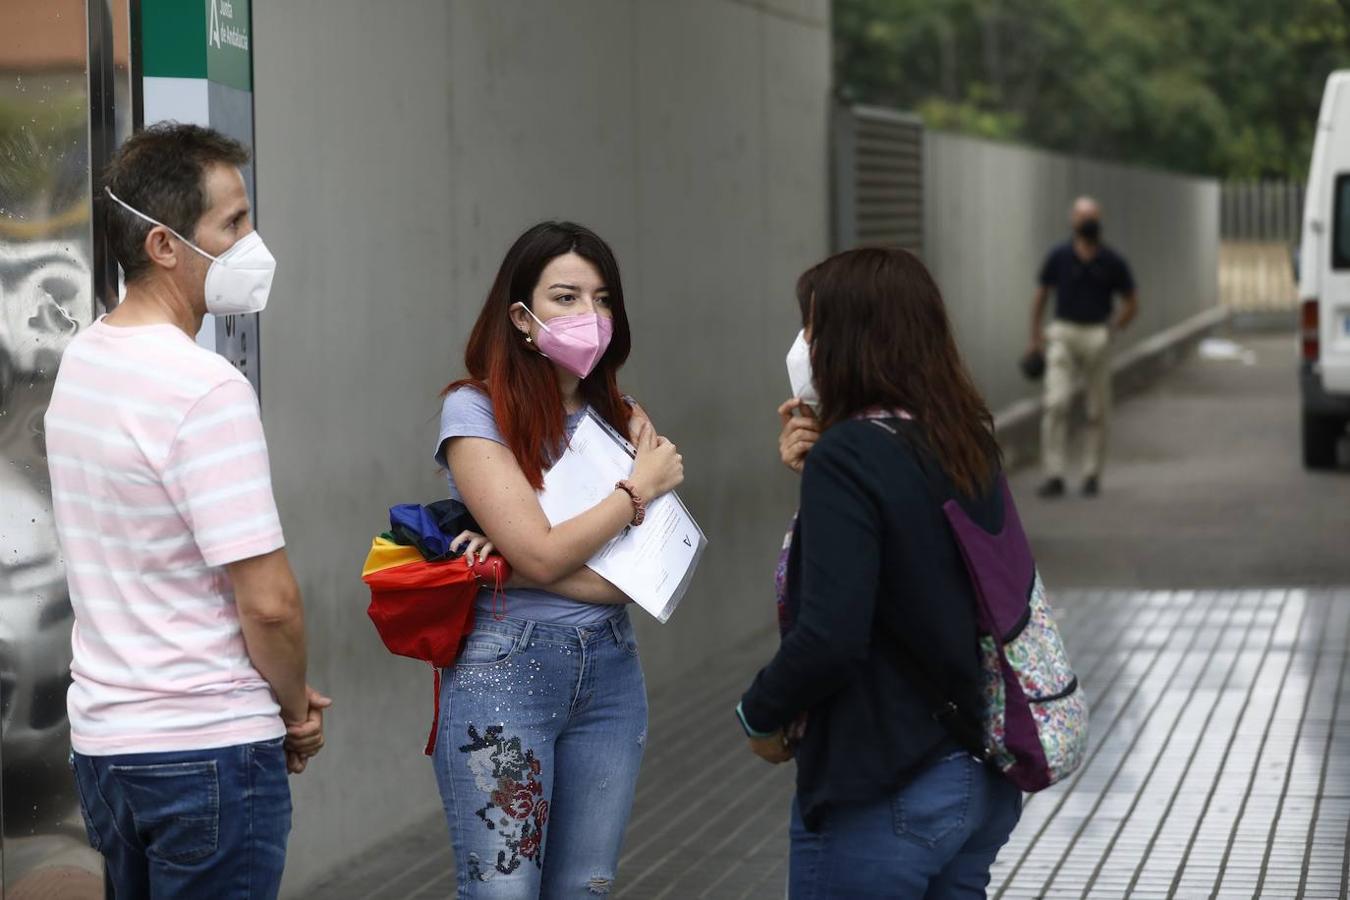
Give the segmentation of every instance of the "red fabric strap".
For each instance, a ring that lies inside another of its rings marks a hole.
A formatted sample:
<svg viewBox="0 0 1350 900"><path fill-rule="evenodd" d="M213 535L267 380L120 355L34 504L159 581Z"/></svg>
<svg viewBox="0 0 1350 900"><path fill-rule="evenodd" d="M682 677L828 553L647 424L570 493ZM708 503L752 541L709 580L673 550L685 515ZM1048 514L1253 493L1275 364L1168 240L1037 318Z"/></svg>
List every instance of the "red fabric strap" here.
<svg viewBox="0 0 1350 900"><path fill-rule="evenodd" d="M426 747L423 754L431 757L435 748L439 724L439 711L442 682L441 669L433 664L434 680L434 703L433 720L430 733Z"/></svg>

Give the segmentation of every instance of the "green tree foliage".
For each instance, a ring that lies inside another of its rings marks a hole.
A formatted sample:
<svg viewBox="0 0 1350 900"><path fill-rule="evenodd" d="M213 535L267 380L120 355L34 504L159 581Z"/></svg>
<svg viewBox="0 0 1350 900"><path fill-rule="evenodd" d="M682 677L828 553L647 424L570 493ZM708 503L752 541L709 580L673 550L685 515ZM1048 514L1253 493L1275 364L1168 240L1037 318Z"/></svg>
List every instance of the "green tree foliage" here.
<svg viewBox="0 0 1350 900"><path fill-rule="evenodd" d="M837 83L845 100L918 111L932 127L1026 142L1058 150L1234 178L1304 177L1325 77L1332 69L1350 67L1350 0L834 0Z"/></svg>

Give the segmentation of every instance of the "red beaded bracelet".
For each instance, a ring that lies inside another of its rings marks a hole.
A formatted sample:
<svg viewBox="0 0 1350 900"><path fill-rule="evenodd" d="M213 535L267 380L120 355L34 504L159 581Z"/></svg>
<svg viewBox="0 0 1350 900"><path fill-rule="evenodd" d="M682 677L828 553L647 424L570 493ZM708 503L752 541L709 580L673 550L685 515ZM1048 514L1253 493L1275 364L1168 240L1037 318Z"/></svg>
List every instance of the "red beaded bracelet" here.
<svg viewBox="0 0 1350 900"><path fill-rule="evenodd" d="M632 527L640 526L645 519L646 511L646 502L641 498L632 482L627 480L621 480L615 484L615 489L624 491L629 496L634 508L634 516L630 523Z"/></svg>

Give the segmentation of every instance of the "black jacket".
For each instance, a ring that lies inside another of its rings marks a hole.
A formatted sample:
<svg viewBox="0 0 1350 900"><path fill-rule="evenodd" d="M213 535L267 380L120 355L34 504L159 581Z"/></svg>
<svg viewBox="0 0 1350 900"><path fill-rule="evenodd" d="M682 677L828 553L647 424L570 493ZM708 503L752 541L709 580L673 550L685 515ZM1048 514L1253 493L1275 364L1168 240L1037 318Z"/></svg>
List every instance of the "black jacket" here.
<svg viewBox="0 0 1350 900"><path fill-rule="evenodd" d="M972 586L940 503L956 494L952 484L930 460L931 489L915 441L901 442L873 422L852 419L827 430L808 456L802 478L800 513L788 567L788 607L793 623L773 660L758 675L742 700L742 711L750 727L767 732L789 725L802 710L810 713L806 733L796 751L798 798L806 827L816 829L827 806L866 803L898 790L938 754L961 748L932 716L934 703L904 672L920 672L963 710L980 710L979 666ZM996 532L1002 525L1003 503L997 490L961 505L982 528ZM897 664L895 651L908 655L908 668ZM916 426L902 433L922 434Z"/></svg>

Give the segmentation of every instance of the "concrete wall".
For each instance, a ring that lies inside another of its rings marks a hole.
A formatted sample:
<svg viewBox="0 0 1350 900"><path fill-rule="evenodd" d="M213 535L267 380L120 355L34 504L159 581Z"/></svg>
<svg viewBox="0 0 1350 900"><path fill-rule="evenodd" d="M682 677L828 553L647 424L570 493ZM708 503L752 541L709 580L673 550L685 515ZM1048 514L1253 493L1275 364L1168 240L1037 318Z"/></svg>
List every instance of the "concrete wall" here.
<svg viewBox="0 0 1350 900"><path fill-rule="evenodd" d="M782 359L798 326L792 290L796 275L828 250L827 123L829 40L827 0L684 0L674 3L609 0L371 3L366 0L292 0L255 6L256 147L260 229L281 262L271 304L262 321L262 400L280 509L308 609L312 681L335 695L326 754L295 785L296 815L288 877L290 894L439 805L429 764L420 753L431 711L430 671L386 654L363 613L368 597L358 577L361 560L390 503L440 498L444 489L431 461L440 386L460 374L462 343L510 240L539 219L565 216L590 225L613 243L623 271L636 346L623 380L687 457L686 500L713 544L686 603L670 624L638 623L650 687L655 688L756 631L772 628L770 573L795 486L777 462L775 405L789 393Z"/></svg>
<svg viewBox="0 0 1350 900"><path fill-rule="evenodd" d="M991 407L996 411L1039 390L1021 378L1015 364L1028 344L1031 300L1041 263L1050 247L1069 235L1068 211L1076 195L1090 193L1102 203L1105 241L1125 255L1132 268L1140 296L1140 317L1119 339L1118 351L1217 304L1219 184L1215 181L1129 166L1078 159L1039 150L930 131L925 136L925 257L944 293L964 355Z"/></svg>

